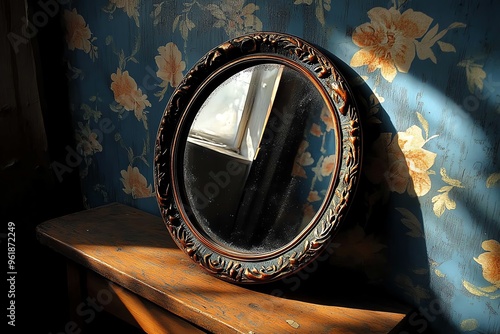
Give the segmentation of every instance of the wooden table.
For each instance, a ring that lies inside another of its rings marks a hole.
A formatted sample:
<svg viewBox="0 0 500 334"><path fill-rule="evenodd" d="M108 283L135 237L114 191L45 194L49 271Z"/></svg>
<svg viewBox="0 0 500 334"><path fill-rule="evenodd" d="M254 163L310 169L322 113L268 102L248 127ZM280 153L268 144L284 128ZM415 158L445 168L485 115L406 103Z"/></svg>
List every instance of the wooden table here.
<svg viewBox="0 0 500 334"><path fill-rule="evenodd" d="M73 322L66 323L66 332L73 332L91 322L99 311L109 312L149 333L364 333L399 333L410 309L397 303L377 301L381 306L360 307L358 302L338 301L330 295L327 300L303 298L305 289L311 289L306 280L296 289L296 293L287 293L285 297L275 296L288 287L280 283L252 286L231 284L211 276L196 264L174 244L161 218L119 203L113 203L105 206L79 212L44 222L37 227L37 237L41 243L64 255L68 260L68 284ZM320 295L328 295L327 291L336 288L322 285Z"/></svg>

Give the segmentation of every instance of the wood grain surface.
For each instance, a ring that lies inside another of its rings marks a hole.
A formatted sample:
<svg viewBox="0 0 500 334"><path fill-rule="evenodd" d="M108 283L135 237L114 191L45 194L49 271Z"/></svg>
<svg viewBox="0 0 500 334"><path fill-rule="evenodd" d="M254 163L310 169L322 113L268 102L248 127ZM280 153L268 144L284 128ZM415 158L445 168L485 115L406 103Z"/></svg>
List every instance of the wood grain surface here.
<svg viewBox="0 0 500 334"><path fill-rule="evenodd" d="M166 310L210 332L219 333L388 333L403 320L409 309L396 304L395 310L371 308L349 307L348 302L339 307L329 295L328 301L312 302L290 296L283 298L271 295L266 288L232 284L213 277L184 254L172 241L161 218L118 203L108 205L72 214L44 222L37 227L37 235L40 242L120 286L148 300ZM329 286L319 286L324 290Z"/></svg>

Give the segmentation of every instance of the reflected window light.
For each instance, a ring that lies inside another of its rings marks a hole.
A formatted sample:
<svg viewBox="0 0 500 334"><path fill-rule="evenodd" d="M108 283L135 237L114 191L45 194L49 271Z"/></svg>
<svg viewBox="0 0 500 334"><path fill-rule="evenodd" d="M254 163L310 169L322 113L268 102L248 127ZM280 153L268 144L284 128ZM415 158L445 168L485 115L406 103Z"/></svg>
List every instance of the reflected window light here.
<svg viewBox="0 0 500 334"><path fill-rule="evenodd" d="M276 64L272 65L266 64L251 67L232 76L211 93L200 109L191 127L188 138L190 142L231 155L236 154L240 157L249 160L255 159L274 100L277 91L284 66Z"/></svg>

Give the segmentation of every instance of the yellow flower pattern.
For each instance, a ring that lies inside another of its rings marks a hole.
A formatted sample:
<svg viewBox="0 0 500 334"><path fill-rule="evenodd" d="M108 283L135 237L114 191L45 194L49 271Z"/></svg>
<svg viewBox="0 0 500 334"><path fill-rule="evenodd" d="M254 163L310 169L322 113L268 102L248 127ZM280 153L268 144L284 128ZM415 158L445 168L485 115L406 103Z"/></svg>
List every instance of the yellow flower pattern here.
<svg viewBox="0 0 500 334"><path fill-rule="evenodd" d="M151 103L147 100L147 95L142 93L142 90L137 85L136 81L130 76L128 71L123 71L118 68L116 73L111 74L111 89L114 95L115 101L127 111L133 111L135 116L138 120L143 122L145 127L147 128L147 117L145 111L145 107L151 107Z"/></svg>
<svg viewBox="0 0 500 334"><path fill-rule="evenodd" d="M487 188L491 188L500 184L500 172L498 173L492 173L486 180L486 186Z"/></svg>
<svg viewBox="0 0 500 334"><path fill-rule="evenodd" d="M496 240L490 239L482 242L482 247L485 252L481 254L476 258L474 260L481 265L483 278L492 285L484 287L477 286L463 279L463 285L466 289L468 291L474 295L481 297L487 297L491 299L495 299L500 298L500 293L495 292L500 289L500 243Z"/></svg>
<svg viewBox="0 0 500 334"><path fill-rule="evenodd" d="M84 156L90 156L97 152L102 152L102 146L98 140L98 136L97 133L91 130L89 124L84 124L80 122L78 124L79 128L75 135L77 142L77 150Z"/></svg>
<svg viewBox="0 0 500 334"><path fill-rule="evenodd" d="M315 2L315 15L317 19L323 26L326 24L325 17L325 11L330 11L331 9L331 0L294 0L294 4L297 5L311 5Z"/></svg>
<svg viewBox="0 0 500 334"><path fill-rule="evenodd" d="M152 190L152 184L148 185L147 180L141 173L137 167L133 167L129 165L127 170L122 170L121 173L122 178L120 179L123 185L123 190L126 194L130 194L134 199L141 198L152 197L154 194Z"/></svg>
<svg viewBox="0 0 500 334"><path fill-rule="evenodd" d="M423 147L429 139L424 139L421 128L415 125L413 125L405 131L399 132L394 136L388 133L383 133L374 143L372 148L374 153L370 163L367 168L366 174L372 182L377 183L385 182L390 190L401 194L406 192L412 196L423 196L427 194L431 187L431 181L429 176L432 172L430 170L434 163L437 154L424 149Z"/></svg>
<svg viewBox="0 0 500 334"><path fill-rule="evenodd" d="M158 68L156 74L163 82L158 86L163 88L161 92L154 94L160 97L160 101L162 100L169 85L174 88L178 86L183 77L183 72L186 68L186 63L182 59L182 54L174 43L170 42L163 46L159 47L158 50L159 55L155 56L155 61Z"/></svg>
<svg viewBox="0 0 500 334"><path fill-rule="evenodd" d="M423 13L408 9L402 13L394 7L388 9L380 7L376 7L367 12L371 21L358 26L353 33L352 40L361 49L354 54L350 62L351 66L358 67L367 65L369 74L379 68L382 76L391 83L399 72L404 73L408 72L416 55L421 59L430 58L433 62L437 62L431 48L436 42L440 42L440 49L445 52L454 52L453 46L439 41L449 29L465 26L457 23L437 34L438 24L429 30L433 18ZM418 41L419 37L423 40Z"/></svg>
<svg viewBox="0 0 500 334"><path fill-rule="evenodd" d="M461 181L448 177L445 169L441 167L440 173L444 182L448 184L447 186L444 186L437 191L441 194L435 196L432 198L433 206L433 210L436 216L439 217L444 213L445 209L452 210L456 208L456 202L448 196L450 192L454 187L460 188L464 188Z"/></svg>
<svg viewBox="0 0 500 334"><path fill-rule="evenodd" d="M305 166L308 166L314 163L314 159L312 158L311 153L306 151L307 147L310 146L308 142L304 140L299 147L292 172L292 176L298 176L303 178L307 178L306 173L304 169Z"/></svg>
<svg viewBox="0 0 500 334"><path fill-rule="evenodd" d="M475 93L476 89L482 91L484 84L484 80L486 77L486 73L483 68L483 65L477 64L474 60L468 59L460 62L457 66L465 68L466 72L467 85L470 93Z"/></svg>
<svg viewBox="0 0 500 334"><path fill-rule="evenodd" d="M83 50L86 54L87 52L94 61L97 56L97 47L92 44L97 38L96 37L92 37L92 33L85 20L75 9L70 10L64 10L64 14L63 17L65 22L66 32L66 42L69 50L74 50L76 49Z"/></svg>
<svg viewBox="0 0 500 334"><path fill-rule="evenodd" d="M482 248L486 251L474 259L474 260L482 266L483 272L483 277L497 288L500 288L500 243L495 240L487 240L482 243Z"/></svg>
<svg viewBox="0 0 500 334"><path fill-rule="evenodd" d="M103 8L103 11L108 12L111 18L117 8L122 10L126 13L128 17L133 19L137 27L140 27L139 20L139 13L138 8L139 10L140 0L110 0L107 6Z"/></svg>
<svg viewBox="0 0 500 334"><path fill-rule="evenodd" d="M85 191L84 198L95 203L126 199L134 203L154 203L153 183L150 175L153 147L150 123L159 120L169 96L181 81L195 57L220 41L250 32L279 28L305 37L332 52L351 68L346 73L363 116L364 135L362 173L364 182L354 197L367 212L354 212L353 224L340 229L333 241L336 251L330 258L331 265L360 271L375 280L381 278L388 261L398 261L389 283L399 294L418 307L445 296L451 299L441 305L457 330L486 332L498 323L492 311L500 297L499 269L500 247L497 234L491 235L499 223L494 204L499 200L500 174L495 154L498 144L494 134L497 129L499 77L494 65L498 51L493 32L482 31L480 20L471 25L476 12L485 12L484 6L465 5L441 11L446 5L415 4L405 0L391 1L388 6L362 1L332 5L332 0L282 0L270 2L248 0L176 1L106 0L97 9L88 2L73 2L60 6L63 19L72 112L75 118L74 127L75 150ZM304 227L315 217L328 191L325 185L338 166L336 151L325 145L337 130L337 124L326 109L310 123L294 161L291 177L303 188L301 207ZM485 315L463 309L459 301L467 300ZM345 138L338 138L337 148L345 147ZM117 163L112 166L102 167L111 159ZM385 239L386 231L397 240ZM470 134L463 122L471 122ZM443 286L454 290L441 292ZM482 214L474 215L474 210L482 210Z"/></svg>
<svg viewBox="0 0 500 334"><path fill-rule="evenodd" d="M422 131L418 126L414 125L409 128L404 132L398 132L398 135L393 140L389 146L389 154L393 163L390 170L392 173L393 167L396 174L408 169L409 179L399 173L395 178L396 182L391 188L400 193L406 189L410 195L424 196L431 189L431 183L429 175L429 170L435 162L436 154L425 149L423 147L426 142L422 135Z"/></svg>
<svg viewBox="0 0 500 334"><path fill-rule="evenodd" d="M176 17L173 23L173 31L179 30L184 41L188 41L189 33L192 29L196 28L196 24L190 18L190 14L194 7L211 14L215 20L214 28L223 28L228 37L233 38L245 33L262 30L262 22L255 13L260 8L254 3L245 3L245 0L222 0L219 4L213 3L205 5L197 2L184 3L185 8L182 13Z"/></svg>

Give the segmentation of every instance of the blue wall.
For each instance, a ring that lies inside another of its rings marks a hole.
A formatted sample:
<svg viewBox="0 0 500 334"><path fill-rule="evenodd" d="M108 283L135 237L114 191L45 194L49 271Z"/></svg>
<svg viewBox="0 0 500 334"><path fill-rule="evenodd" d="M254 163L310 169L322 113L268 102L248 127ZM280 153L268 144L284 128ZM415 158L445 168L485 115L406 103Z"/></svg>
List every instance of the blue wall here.
<svg viewBox="0 0 500 334"><path fill-rule="evenodd" d="M500 10L500 2L467 0L419 1L330 0L224 1L146 1L117 0L113 1L74 1L64 8L70 97L77 142L74 162L57 164L56 173L61 180L70 168L79 167L86 206L93 207L116 201L159 215L153 191L152 164L156 131L169 96L182 77L208 50L230 38L252 31L274 31L295 34L334 54L345 70L361 107L366 134L362 185L358 195L361 207L335 241L338 250L329 261L332 266L356 270L372 284L384 284L397 295L420 309L416 331L428 326L442 333L459 332L500 333L500 207L500 125L500 44L497 14Z"/></svg>

